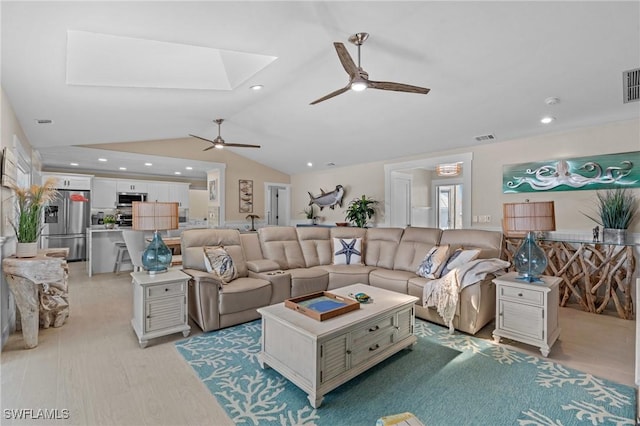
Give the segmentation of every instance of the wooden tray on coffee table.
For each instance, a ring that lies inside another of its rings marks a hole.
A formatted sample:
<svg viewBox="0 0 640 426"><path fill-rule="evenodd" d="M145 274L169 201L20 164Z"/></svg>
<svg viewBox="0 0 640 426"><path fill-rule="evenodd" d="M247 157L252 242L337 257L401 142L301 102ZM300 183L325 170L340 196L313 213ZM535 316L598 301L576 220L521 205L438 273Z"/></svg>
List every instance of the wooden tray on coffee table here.
<svg viewBox="0 0 640 426"><path fill-rule="evenodd" d="M323 321L361 308L359 302L340 296L335 295L329 292L323 291L284 300L285 307L295 310L318 321Z"/></svg>

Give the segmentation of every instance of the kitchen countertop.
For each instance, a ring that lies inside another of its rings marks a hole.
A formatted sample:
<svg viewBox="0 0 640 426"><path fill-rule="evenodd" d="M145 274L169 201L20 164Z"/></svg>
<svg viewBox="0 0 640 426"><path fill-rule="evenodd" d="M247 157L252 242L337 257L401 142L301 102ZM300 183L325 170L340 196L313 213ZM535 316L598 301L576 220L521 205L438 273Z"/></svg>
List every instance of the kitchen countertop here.
<svg viewBox="0 0 640 426"><path fill-rule="evenodd" d="M91 232L119 232L123 230L130 229L132 228L121 228L117 227L110 229L105 228L104 225L93 225L88 228Z"/></svg>

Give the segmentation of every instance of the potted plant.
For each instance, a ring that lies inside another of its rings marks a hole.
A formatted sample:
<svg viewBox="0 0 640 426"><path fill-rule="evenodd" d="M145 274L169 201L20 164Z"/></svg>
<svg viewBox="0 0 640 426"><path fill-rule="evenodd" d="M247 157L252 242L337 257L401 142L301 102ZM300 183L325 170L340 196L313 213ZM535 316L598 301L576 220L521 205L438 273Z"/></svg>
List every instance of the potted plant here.
<svg viewBox="0 0 640 426"><path fill-rule="evenodd" d="M302 214L304 214L307 219L309 224L315 224L315 222L317 218L315 215L315 213L313 205L309 205L308 207L303 210Z"/></svg>
<svg viewBox="0 0 640 426"><path fill-rule="evenodd" d="M112 229L114 228L116 223L116 219L114 215L106 215L103 219L103 223L106 229Z"/></svg>
<svg viewBox="0 0 640 426"><path fill-rule="evenodd" d="M348 206L346 216L346 220L353 223L358 227L364 228L366 225L368 220L372 218L375 213L375 209L374 206L379 202L363 195L359 198L353 199Z"/></svg>
<svg viewBox="0 0 640 426"><path fill-rule="evenodd" d="M37 254L38 241L43 227L42 215L44 207L58 196L58 192L55 187L56 179L47 179L43 185L33 185L27 188L22 188L15 186L10 187L15 191L17 214L15 221L11 221L11 225L16 235L17 240L16 257L35 257Z"/></svg>
<svg viewBox="0 0 640 426"><path fill-rule="evenodd" d="M626 235L626 231L636 216L638 209L637 199L633 192L627 190L627 188L618 187L604 192L597 192L597 205L596 207L597 217L585 215L603 227L603 238L604 242L620 244L624 244Z"/></svg>

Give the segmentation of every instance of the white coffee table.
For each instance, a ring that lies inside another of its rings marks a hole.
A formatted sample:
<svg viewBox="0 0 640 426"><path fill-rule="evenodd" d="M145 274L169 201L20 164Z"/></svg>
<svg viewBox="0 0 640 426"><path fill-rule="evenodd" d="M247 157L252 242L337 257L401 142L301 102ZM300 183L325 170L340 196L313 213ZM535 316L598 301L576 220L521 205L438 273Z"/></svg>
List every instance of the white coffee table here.
<svg viewBox="0 0 640 426"><path fill-rule="evenodd" d="M282 303L258 309L262 317L262 350L258 358L263 369L270 366L307 393L309 401L314 408L320 407L325 394L401 350L414 345L417 340L414 334L414 305L418 298L362 284L357 284L329 291L334 294L345 297L362 291L373 298L373 303L361 304L360 309L323 321L318 321L287 307Z"/></svg>

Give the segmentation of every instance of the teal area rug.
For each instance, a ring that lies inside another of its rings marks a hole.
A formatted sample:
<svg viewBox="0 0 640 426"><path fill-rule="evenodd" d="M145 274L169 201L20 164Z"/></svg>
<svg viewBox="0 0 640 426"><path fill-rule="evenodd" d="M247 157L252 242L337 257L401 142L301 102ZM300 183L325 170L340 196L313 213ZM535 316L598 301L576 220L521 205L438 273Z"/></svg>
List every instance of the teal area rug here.
<svg viewBox="0 0 640 426"><path fill-rule="evenodd" d="M449 334L445 328L417 319L415 331L419 339L413 350L404 350L327 394L320 408L314 409L309 405L306 394L272 369L261 370L257 358L260 348L261 323L257 321L193 337L176 343L177 350L192 367L230 417L238 424L257 425L362 425L373 426L381 416L410 411L428 425L596 425L600 424L635 425L635 389L561 366L549 360L528 355L461 333Z"/></svg>

